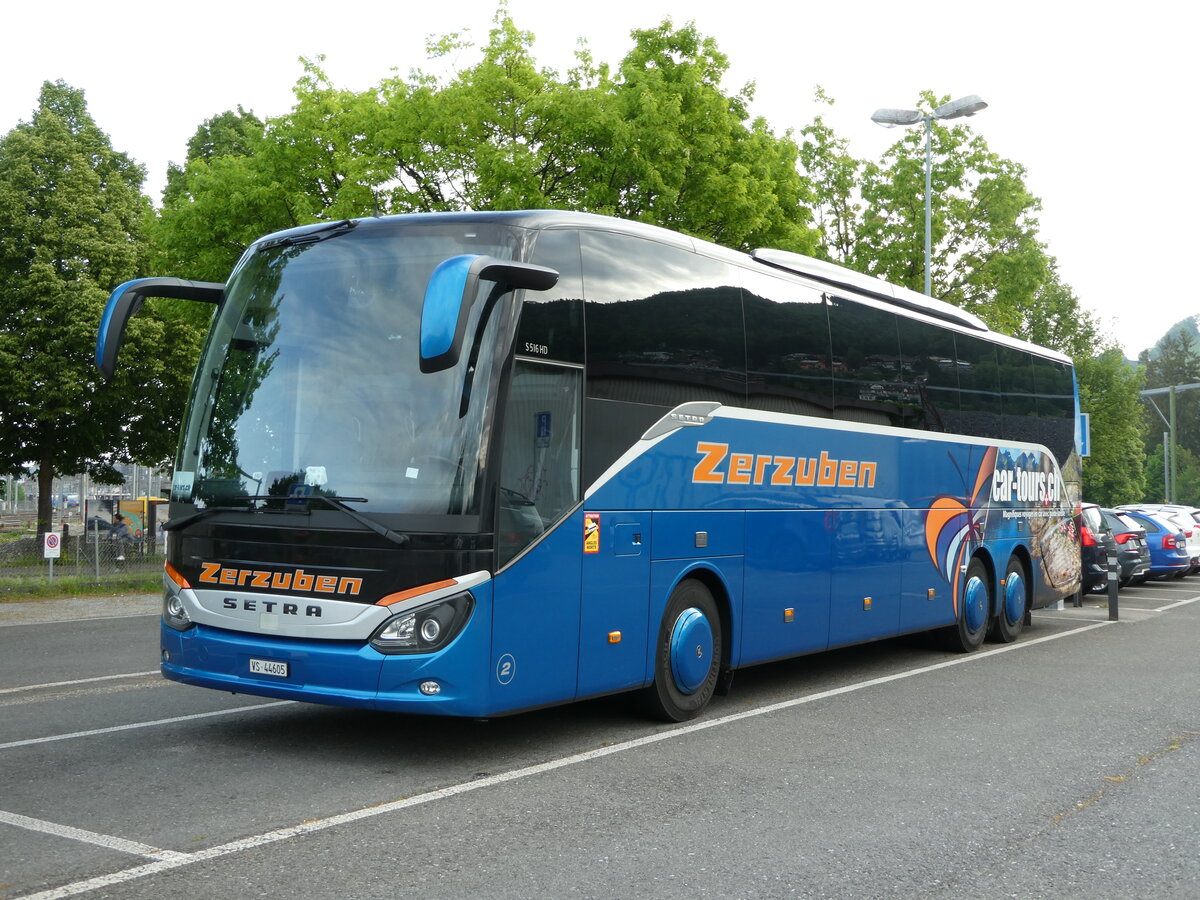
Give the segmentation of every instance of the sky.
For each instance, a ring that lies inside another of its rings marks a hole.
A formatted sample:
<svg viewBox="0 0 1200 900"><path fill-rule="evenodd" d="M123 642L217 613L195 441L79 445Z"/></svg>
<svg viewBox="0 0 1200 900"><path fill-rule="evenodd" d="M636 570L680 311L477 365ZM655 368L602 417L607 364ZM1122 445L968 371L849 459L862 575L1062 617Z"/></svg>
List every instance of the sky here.
<svg viewBox="0 0 1200 900"><path fill-rule="evenodd" d="M653 28L669 17L677 26L692 22L730 59L725 91L756 84L751 114L764 117L776 133L801 129L820 113L859 158L877 159L900 135L870 122L870 114L879 107L913 108L923 90L956 97L977 93L990 105L970 121L995 153L1025 166L1027 187L1041 200L1040 233L1064 280L1131 358L1157 341L1174 323L1200 312L1200 298L1182 282L1196 245L1195 213L1200 203L1200 169L1191 158L1199 145L1187 95L1196 83L1194 40L1200 29L1200 6L1163 0L1118 4L1103 0L1015 0L986 4L964 0L827 0L821 3L778 0L604 0L596 4L543 0L507 0L515 25L536 35L532 53L540 66L566 72L582 39L596 60L616 66L632 47L631 30ZM391 74L474 64L470 51L445 62L427 59L427 38L463 31L478 45L484 43L501 0L292 2L124 0L115 4L61 0L55 4L14 3L4 12L5 47L0 56L0 135L32 116L42 82L60 80L85 91L90 113L116 147L147 167L146 192L159 203L168 163L185 161L187 141L205 119L239 105L263 118L290 111L303 57L325 56L323 67L336 87L363 91ZM814 102L818 84L836 101L831 109Z"/></svg>

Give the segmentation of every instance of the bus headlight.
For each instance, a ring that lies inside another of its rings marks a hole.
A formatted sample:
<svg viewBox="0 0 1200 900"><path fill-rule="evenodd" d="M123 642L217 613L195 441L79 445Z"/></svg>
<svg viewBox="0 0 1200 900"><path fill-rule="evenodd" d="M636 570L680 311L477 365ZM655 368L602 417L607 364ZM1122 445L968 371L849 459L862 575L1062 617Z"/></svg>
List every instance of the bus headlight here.
<svg viewBox="0 0 1200 900"><path fill-rule="evenodd" d="M169 582L164 592L163 609L162 616L165 623L174 630L183 631L190 629L194 626L177 588Z"/></svg>
<svg viewBox="0 0 1200 900"><path fill-rule="evenodd" d="M416 609L405 611L388 620L376 632L370 642L375 649L387 654L432 652L446 645L460 632L470 616L475 601L469 592L463 592Z"/></svg>

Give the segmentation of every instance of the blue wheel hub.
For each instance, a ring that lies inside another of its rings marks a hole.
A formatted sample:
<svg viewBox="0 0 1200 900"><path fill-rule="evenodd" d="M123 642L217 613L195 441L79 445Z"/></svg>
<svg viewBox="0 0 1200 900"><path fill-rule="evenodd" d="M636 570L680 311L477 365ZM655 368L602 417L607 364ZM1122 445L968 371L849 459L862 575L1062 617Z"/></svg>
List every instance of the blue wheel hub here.
<svg viewBox="0 0 1200 900"><path fill-rule="evenodd" d="M675 685L682 694L692 694L705 682L711 667L714 642L711 623L699 609L692 607L681 612L672 629L670 645L671 669Z"/></svg>
<svg viewBox="0 0 1200 900"><path fill-rule="evenodd" d="M987 589L984 581L977 576L973 576L966 583L964 593L964 615L966 626L971 633L977 632L985 626L987 614Z"/></svg>
<svg viewBox="0 0 1200 900"><path fill-rule="evenodd" d="M1022 619L1025 609L1025 589L1021 573L1011 572L1006 580L1004 604L1004 614L1008 624L1014 625Z"/></svg>

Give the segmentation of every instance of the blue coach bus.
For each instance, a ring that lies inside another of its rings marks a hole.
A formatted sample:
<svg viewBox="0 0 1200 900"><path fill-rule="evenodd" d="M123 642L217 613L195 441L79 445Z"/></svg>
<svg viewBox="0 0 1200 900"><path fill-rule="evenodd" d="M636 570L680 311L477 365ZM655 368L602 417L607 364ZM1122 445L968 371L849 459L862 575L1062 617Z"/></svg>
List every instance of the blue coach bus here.
<svg viewBox="0 0 1200 900"><path fill-rule="evenodd" d="M999 334L958 308L827 263L773 249L742 254L662 229L600 216L532 211L394 216L306 226L263 237L246 251L225 285L156 277L121 285L109 301L97 341L97 364L110 378L126 322L149 296L215 303L212 327L195 376L174 469L161 636L164 676L224 691L373 709L486 717L628 690L668 721L695 717L739 667L907 633L934 631L956 651L1017 638L1029 613L1079 590L1078 544L1074 528L1077 392L1069 358Z"/></svg>

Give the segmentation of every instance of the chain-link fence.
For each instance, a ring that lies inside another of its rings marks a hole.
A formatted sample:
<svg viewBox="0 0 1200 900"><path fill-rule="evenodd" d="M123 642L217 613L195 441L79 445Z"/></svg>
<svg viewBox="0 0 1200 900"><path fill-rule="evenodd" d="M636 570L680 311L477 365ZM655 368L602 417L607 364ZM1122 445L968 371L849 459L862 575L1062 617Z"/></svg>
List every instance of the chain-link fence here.
<svg viewBox="0 0 1200 900"><path fill-rule="evenodd" d="M164 559L163 543L139 539L128 541L117 540L104 531L93 530L86 532L74 532L63 536L60 545L60 556L54 560L53 571L55 576L68 576L100 582L138 576L154 576L162 571ZM0 581L7 579L28 580L39 575L49 575L49 561L43 557L43 544L35 534L0 544Z"/></svg>

